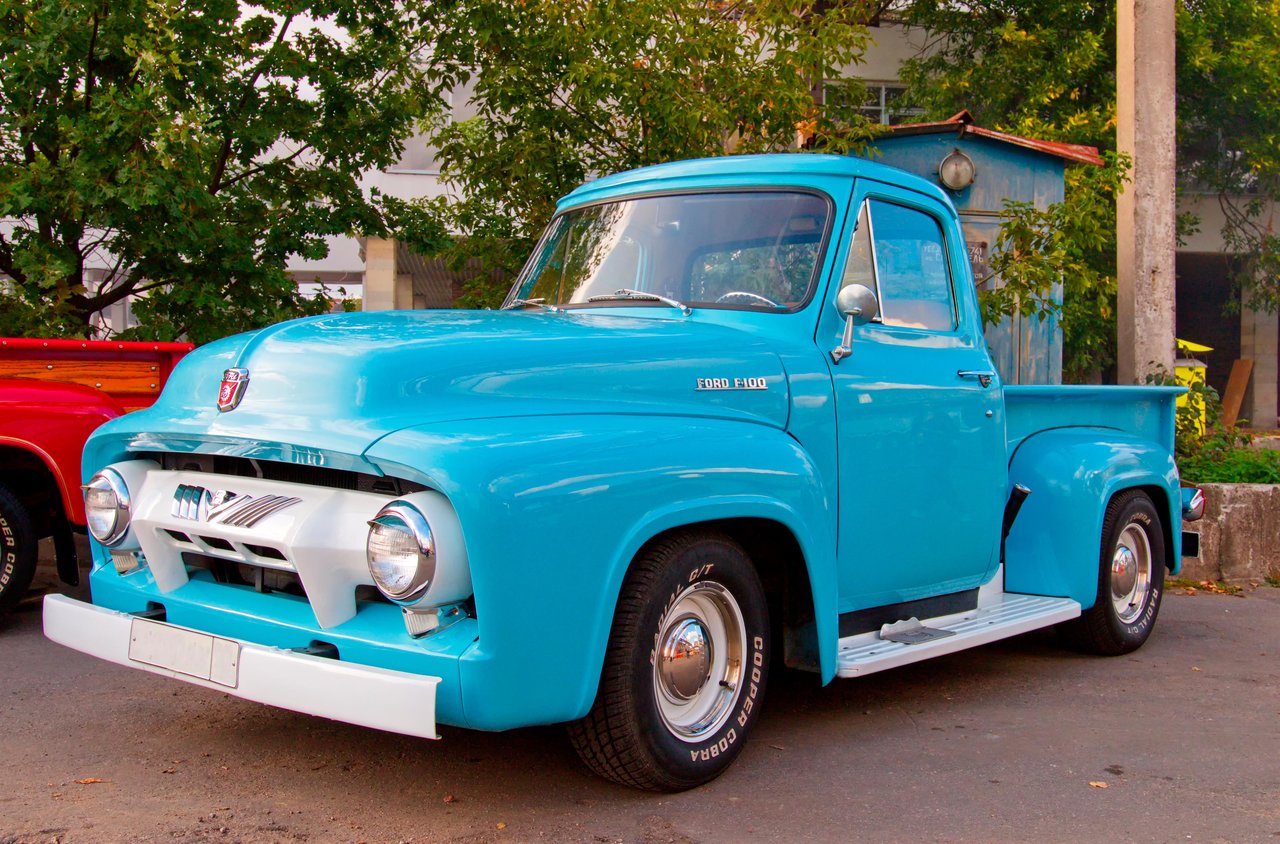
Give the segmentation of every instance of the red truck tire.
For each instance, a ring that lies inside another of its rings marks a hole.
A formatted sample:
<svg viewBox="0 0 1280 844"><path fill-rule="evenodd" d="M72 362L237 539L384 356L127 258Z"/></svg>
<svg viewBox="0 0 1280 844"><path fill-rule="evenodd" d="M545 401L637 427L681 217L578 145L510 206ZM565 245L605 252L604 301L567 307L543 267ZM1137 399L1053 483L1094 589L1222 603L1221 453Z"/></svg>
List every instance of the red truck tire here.
<svg viewBox="0 0 1280 844"><path fill-rule="evenodd" d="M19 499L4 486L0 486L0 614L11 610L25 593L33 577L37 563L37 541L31 517Z"/></svg>

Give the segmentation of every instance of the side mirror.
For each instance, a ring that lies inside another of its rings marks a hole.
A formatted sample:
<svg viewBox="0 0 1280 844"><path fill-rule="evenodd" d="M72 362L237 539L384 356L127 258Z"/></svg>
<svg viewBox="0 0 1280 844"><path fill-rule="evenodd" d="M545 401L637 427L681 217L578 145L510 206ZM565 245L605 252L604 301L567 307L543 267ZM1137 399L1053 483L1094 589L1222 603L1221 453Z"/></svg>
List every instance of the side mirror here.
<svg viewBox="0 0 1280 844"><path fill-rule="evenodd" d="M830 352L834 362L838 364L844 358L850 356L854 326L868 323L878 315L878 301L873 291L864 285L855 283L846 286L839 291L836 302L837 309L846 319L842 343Z"/></svg>

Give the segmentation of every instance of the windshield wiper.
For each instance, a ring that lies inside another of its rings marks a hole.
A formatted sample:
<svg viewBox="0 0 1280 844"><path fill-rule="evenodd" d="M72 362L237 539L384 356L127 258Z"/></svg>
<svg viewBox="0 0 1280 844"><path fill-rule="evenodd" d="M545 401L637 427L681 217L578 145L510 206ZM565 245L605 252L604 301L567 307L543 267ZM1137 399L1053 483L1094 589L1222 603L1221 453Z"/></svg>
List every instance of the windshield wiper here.
<svg viewBox="0 0 1280 844"><path fill-rule="evenodd" d="M502 308L504 310L527 307L538 307L553 313L559 313L564 312L562 308L552 305L546 304L544 298L522 299L518 298Z"/></svg>
<svg viewBox="0 0 1280 844"><path fill-rule="evenodd" d="M617 290L611 294L604 294L588 297L587 302L594 302L616 300L632 300L657 301L679 310L686 315L691 314L692 309L683 303L671 298L656 294L627 288Z"/></svg>

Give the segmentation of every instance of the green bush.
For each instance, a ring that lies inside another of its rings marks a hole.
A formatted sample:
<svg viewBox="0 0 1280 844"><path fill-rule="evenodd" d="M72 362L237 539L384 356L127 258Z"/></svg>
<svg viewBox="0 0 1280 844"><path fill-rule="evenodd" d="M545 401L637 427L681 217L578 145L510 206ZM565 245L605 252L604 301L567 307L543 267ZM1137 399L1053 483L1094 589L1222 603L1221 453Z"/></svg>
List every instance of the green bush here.
<svg viewBox="0 0 1280 844"><path fill-rule="evenodd" d="M1224 426L1221 421L1221 403L1215 389L1199 382L1191 386L1189 400L1177 410L1176 445L1177 459L1183 481L1191 484L1214 483L1280 483L1280 451L1254 448L1250 434L1236 426ZM1205 410L1205 430L1202 434L1197 418L1200 406Z"/></svg>

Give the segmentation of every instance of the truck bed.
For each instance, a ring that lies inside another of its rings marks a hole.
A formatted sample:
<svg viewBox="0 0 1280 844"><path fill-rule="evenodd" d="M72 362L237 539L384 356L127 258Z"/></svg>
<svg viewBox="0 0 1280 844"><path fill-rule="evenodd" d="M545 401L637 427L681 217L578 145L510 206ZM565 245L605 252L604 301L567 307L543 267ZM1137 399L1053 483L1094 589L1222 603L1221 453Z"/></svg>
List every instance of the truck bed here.
<svg viewBox="0 0 1280 844"><path fill-rule="evenodd" d="M194 347L190 344L182 343L0 338L0 378L17 378L70 383L98 389L116 399L125 410L136 410L153 404L177 361Z"/></svg>
<svg viewBox="0 0 1280 844"><path fill-rule="evenodd" d="M1058 428L1091 427L1119 430L1149 439L1172 451L1174 447L1175 415L1175 399L1187 390L1181 387L1071 385L1067 386L1034 385L1005 385L1008 454L1012 455L1025 438L1041 431Z"/></svg>

